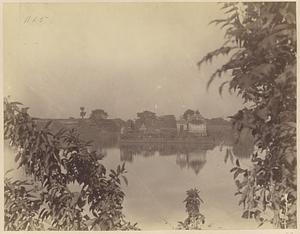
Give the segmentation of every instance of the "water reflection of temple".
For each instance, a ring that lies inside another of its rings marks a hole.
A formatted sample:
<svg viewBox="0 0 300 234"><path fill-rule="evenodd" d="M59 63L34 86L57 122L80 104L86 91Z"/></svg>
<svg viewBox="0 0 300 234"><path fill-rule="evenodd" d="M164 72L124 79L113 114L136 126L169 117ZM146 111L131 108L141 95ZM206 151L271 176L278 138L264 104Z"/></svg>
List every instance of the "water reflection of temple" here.
<svg viewBox="0 0 300 234"><path fill-rule="evenodd" d="M120 160L123 161L132 163L135 156L141 156L145 157L154 156L157 152L157 155L162 156L174 156L177 164L181 169L185 168L192 169L197 175L201 169L202 169L206 162L206 154L207 150L214 148L214 145L207 146L209 145L174 144L133 144L120 147Z"/></svg>
<svg viewBox="0 0 300 234"><path fill-rule="evenodd" d="M197 150L196 152L186 153L187 154L182 153L178 153L176 159L176 164L182 169L187 168L191 168L196 173L194 174L198 174L205 164L206 162L206 150Z"/></svg>

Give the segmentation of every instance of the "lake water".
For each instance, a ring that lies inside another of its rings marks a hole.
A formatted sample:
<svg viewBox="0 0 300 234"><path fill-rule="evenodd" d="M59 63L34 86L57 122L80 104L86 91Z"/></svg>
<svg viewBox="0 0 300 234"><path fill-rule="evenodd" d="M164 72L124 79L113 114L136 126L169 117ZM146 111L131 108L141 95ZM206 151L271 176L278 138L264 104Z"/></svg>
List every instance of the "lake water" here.
<svg viewBox="0 0 300 234"><path fill-rule="evenodd" d="M225 164L224 159L227 148L233 152L233 160L239 159L241 164L245 166L249 166L249 150L245 147L238 147L214 145L210 146L194 145L160 145L141 144L121 147L117 146L106 148L100 147L105 151L106 155L102 161L105 166L112 169L125 162L126 168L128 172L126 176L129 182L127 187L123 182L122 186L126 195L124 202L124 213L128 221L133 222L137 222L139 227L144 230L165 229L173 229L177 227L178 221L182 221L187 217L183 200L185 199L187 190L193 188L198 188L200 191L200 196L204 202L200 209L201 213L205 215L206 219L205 229L251 229L256 228L258 224L253 220L241 219L242 207L238 206L238 197L234 196L236 189L232 173L229 172L233 165L230 159ZM5 168L8 169L14 166L13 157L6 157L13 153L6 145L5 150Z"/></svg>
<svg viewBox="0 0 300 234"><path fill-rule="evenodd" d="M106 156L102 163L109 168L115 168L119 163L126 162L127 176L129 182L128 186L123 186L126 196L124 203L124 210L127 220L137 222L139 227L145 230L162 229L173 229L177 227L178 221L182 221L186 218L185 207L183 201L186 196L186 191L191 188L198 188L200 191L200 196L204 202L200 209L206 218L205 228L210 229L252 229L257 227L257 223L252 220L241 219L242 207L238 206L238 197L234 196L236 189L232 173L229 172L233 165L230 159L225 164L224 159L227 148L233 152L239 152L241 155L233 155L233 160L239 159L241 164L249 167L248 150L238 150L230 146L218 146L203 147L200 145L195 146L161 145L133 145L119 148L117 147L106 149Z"/></svg>

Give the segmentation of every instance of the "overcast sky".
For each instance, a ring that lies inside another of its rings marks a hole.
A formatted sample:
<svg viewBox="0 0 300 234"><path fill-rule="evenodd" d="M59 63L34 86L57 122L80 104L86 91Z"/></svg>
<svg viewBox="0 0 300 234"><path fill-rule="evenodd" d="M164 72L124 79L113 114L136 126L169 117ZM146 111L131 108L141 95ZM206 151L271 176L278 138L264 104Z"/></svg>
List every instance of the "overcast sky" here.
<svg viewBox="0 0 300 234"><path fill-rule="evenodd" d="M117 3L64 4L7 4L4 9L4 93L30 107L30 114L41 117L58 118L79 117L79 107L84 106L89 114L92 109L101 108L108 112L110 117L135 118L138 111L149 110L161 114L172 114L179 116L187 109L198 109L204 117L225 117L234 113L241 107L241 100L226 93L221 98L218 93L219 80L206 92L206 84L212 72L226 60L220 59L211 65L205 65L199 70L196 64L206 53L224 44L223 32L217 27L208 24L211 20L223 16L219 5L215 3ZM33 19L39 16L39 20Z"/></svg>

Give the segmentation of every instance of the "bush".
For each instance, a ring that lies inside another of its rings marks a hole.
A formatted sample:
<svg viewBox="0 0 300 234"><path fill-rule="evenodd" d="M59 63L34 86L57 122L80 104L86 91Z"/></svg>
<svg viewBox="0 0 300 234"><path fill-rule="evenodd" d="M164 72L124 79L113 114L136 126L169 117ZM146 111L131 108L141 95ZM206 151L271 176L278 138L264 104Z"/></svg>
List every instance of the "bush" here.
<svg viewBox="0 0 300 234"><path fill-rule="evenodd" d="M187 191L187 196L185 200L184 199L186 210L188 217L183 221L185 222L179 222L178 227L178 229L191 230L200 230L202 226L205 222L205 217L204 215L200 213L200 204L204 202L203 201L200 197L199 193L201 193L195 188Z"/></svg>
<svg viewBox="0 0 300 234"><path fill-rule="evenodd" d="M97 160L101 157L94 151L89 153L88 148L91 142L86 142L81 140L78 133L73 129L69 130L62 129L55 133L49 131L50 121L43 127L38 127L34 118L31 118L27 112L27 108L20 108L21 103L11 101L4 99L4 137L17 152L15 159L19 167L24 168L28 177L34 179L34 184L30 185L27 180L23 181L13 181L9 179L5 179L5 230L125 230L137 230L136 224L133 225L126 221L122 211L122 205L125 195L121 189L121 177L127 183L125 166L124 164L107 173L106 168ZM78 184L78 191L71 191L70 186ZM36 186L34 197L30 194Z"/></svg>

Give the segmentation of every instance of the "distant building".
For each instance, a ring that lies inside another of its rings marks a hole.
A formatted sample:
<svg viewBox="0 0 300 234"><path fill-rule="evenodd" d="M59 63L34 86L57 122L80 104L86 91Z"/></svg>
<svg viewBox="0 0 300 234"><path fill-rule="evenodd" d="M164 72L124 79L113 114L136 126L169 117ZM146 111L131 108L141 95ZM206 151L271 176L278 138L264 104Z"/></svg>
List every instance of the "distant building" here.
<svg viewBox="0 0 300 234"><path fill-rule="evenodd" d="M192 120L188 122L188 131L194 134L195 134L202 136L207 136L207 133L206 122L202 120Z"/></svg>
<svg viewBox="0 0 300 234"><path fill-rule="evenodd" d="M188 123L185 119L181 118L181 119L177 121L176 126L177 124L177 131L178 133L182 133L188 131Z"/></svg>
<svg viewBox="0 0 300 234"><path fill-rule="evenodd" d="M191 111L182 116L178 122L177 120L177 131L179 134L184 132L189 133L200 136L207 136L207 126L206 121L201 115L199 112L200 111Z"/></svg>
<svg viewBox="0 0 300 234"><path fill-rule="evenodd" d="M147 129L144 123L140 126L139 130L142 132L146 132Z"/></svg>

